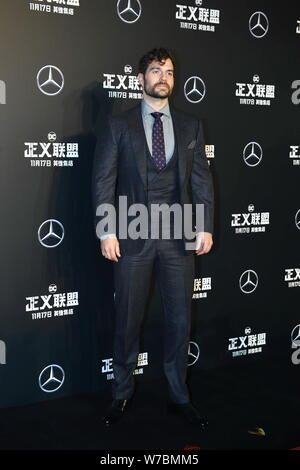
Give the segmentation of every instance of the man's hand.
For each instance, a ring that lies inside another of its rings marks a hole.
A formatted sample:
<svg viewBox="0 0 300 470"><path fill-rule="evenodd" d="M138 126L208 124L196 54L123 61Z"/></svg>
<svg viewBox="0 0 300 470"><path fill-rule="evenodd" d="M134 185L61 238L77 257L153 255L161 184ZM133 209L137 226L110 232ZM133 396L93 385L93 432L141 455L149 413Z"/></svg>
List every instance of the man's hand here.
<svg viewBox="0 0 300 470"><path fill-rule="evenodd" d="M212 234L208 232L201 232L197 234L196 239L196 243L195 254L200 255L208 253L213 245Z"/></svg>
<svg viewBox="0 0 300 470"><path fill-rule="evenodd" d="M118 262L118 258L116 258L121 256L120 251L119 242L116 237L112 237L101 241L101 247L102 255L106 258L110 260Z"/></svg>

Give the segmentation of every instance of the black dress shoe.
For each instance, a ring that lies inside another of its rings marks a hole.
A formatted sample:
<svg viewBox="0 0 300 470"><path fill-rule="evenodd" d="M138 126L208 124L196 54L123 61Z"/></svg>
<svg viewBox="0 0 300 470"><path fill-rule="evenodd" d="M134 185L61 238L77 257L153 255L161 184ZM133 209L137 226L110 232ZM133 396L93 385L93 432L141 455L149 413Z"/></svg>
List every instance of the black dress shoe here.
<svg viewBox="0 0 300 470"><path fill-rule="evenodd" d="M208 421L206 417L201 416L199 411L189 402L184 404L172 403L170 404L169 408L171 412L175 413L180 416L187 422L191 424L195 424L199 426L203 430L205 430L208 424Z"/></svg>
<svg viewBox="0 0 300 470"><path fill-rule="evenodd" d="M105 415L102 419L104 423L106 426L110 426L114 424L120 420L124 413L125 409L127 409L128 405L128 400L113 400L113 401L110 407Z"/></svg>

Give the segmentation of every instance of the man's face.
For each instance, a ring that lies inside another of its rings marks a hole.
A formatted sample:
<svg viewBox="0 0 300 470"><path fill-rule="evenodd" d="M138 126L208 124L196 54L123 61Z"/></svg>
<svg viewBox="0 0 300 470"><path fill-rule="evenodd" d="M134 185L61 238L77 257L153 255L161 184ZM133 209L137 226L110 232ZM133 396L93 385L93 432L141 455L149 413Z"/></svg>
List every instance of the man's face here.
<svg viewBox="0 0 300 470"><path fill-rule="evenodd" d="M156 61L152 61L148 66L145 75L139 73L138 77L143 87L144 92L149 96L160 99L169 97L171 95L174 85L174 70L172 62L168 57L163 63Z"/></svg>

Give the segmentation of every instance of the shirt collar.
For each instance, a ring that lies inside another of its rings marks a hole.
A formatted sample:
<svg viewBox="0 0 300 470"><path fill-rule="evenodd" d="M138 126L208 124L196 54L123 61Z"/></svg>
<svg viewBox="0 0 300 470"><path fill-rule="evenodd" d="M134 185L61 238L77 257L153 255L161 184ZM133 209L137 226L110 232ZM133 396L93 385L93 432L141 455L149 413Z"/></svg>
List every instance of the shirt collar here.
<svg viewBox="0 0 300 470"><path fill-rule="evenodd" d="M144 99L141 101L142 113L145 116L150 114L154 112L156 112L156 110L151 107L148 103L146 103ZM163 108L161 108L159 112L160 112L167 116L167 117L171 117L170 112L169 103L167 102Z"/></svg>

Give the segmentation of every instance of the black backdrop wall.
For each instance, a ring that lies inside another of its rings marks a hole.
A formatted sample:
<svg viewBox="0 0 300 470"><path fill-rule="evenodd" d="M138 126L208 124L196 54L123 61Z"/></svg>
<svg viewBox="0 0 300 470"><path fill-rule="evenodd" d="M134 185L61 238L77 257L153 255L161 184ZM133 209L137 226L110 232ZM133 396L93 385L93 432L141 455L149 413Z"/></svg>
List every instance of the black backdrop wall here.
<svg viewBox="0 0 300 470"><path fill-rule="evenodd" d="M270 0L118 0L9 0L1 2L0 54L1 172L1 284L0 353L1 408L109 387L112 378L111 361L114 314L113 264L102 257L94 231L90 187L94 147L98 130L108 113L117 113L136 104L142 95L135 80L138 58L154 46L170 47L176 58L176 85L172 100L177 107L204 119L206 150L215 181L216 209L214 248L210 254L198 258L193 299L193 323L189 357L189 374L196 374L203 369L243 363L244 368L255 360L258 368L262 358L283 359L287 365L294 364L295 374L300 360L299 322L300 263L299 254L300 221L299 178L300 167L299 134L300 75L299 65L300 10L295 1L276 4ZM154 282L141 343L137 380L147 380L162 375L163 312L157 288Z"/></svg>

